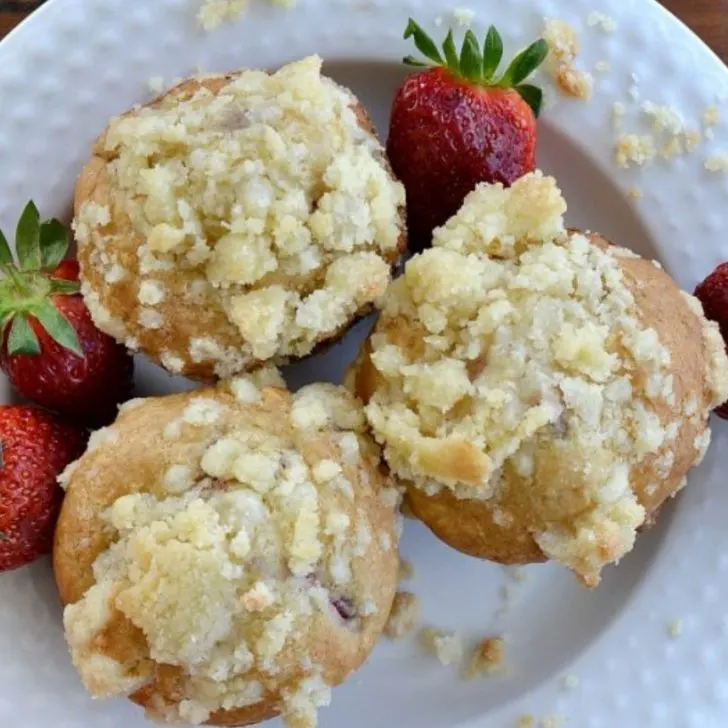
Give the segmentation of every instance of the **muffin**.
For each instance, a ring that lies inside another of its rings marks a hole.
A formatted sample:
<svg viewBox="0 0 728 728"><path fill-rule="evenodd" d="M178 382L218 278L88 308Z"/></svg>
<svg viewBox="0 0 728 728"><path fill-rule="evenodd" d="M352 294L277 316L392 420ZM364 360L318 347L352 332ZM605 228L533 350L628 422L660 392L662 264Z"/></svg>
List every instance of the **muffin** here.
<svg viewBox="0 0 728 728"><path fill-rule="evenodd" d="M467 198L459 213L435 233L434 247L409 261L404 276L391 286L380 319L351 375L351 385L367 403L366 414L392 472L406 484L408 507L441 539L463 553L511 565L552 559L572 569L588 586L597 585L603 566L620 560L633 547L638 530L651 522L662 504L684 486L686 473L704 457L710 440L708 420L712 407L728 398L728 363L717 327L705 319L699 301L681 291L660 266L607 242L602 236L564 229L566 204L554 180L535 172L508 188L481 185Z"/></svg>
<svg viewBox="0 0 728 728"><path fill-rule="evenodd" d="M173 373L204 379L227 378L269 362L282 363L308 355L317 348L340 337L355 320L369 312L386 290L392 270L406 247L403 186L395 179L366 112L351 92L321 74L321 58L311 57L285 66L273 74L254 70L188 79L156 100L113 120L98 140L75 188L75 225L84 297L97 326L131 349L141 351Z"/></svg>
<svg viewBox="0 0 728 728"><path fill-rule="evenodd" d="M343 682L367 657L387 620L396 589L398 568L396 510L398 495L380 469L380 451L365 433L362 407L345 390L329 385L313 385L292 396L266 369L260 376L239 378L213 389L131 402L114 425L95 434L86 453L61 476L67 492L56 534L54 568L64 610L64 624L72 658L88 691L95 697L130 696L154 721L220 725L248 725L280 714L295 728L315 726L317 706L328 704L331 687Z"/></svg>

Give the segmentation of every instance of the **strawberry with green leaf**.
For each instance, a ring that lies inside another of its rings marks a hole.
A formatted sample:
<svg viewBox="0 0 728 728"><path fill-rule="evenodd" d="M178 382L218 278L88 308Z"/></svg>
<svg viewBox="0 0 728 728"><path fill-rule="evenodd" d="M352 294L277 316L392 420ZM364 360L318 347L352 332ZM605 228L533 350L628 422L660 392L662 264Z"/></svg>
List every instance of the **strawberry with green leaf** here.
<svg viewBox="0 0 728 728"><path fill-rule="evenodd" d="M0 231L0 271L5 275L0 281L0 320L3 332L0 365L20 394L38 404L74 420L93 426L103 425L114 419L117 405L129 398L132 389L133 361L124 348L96 328L79 292L78 263L64 259L68 249L68 236L65 227L57 220L41 221L37 207L30 201L23 212L17 227L15 243L17 263L6 238Z"/></svg>
<svg viewBox="0 0 728 728"><path fill-rule="evenodd" d="M387 151L393 169L406 188L410 238L418 248L429 244L433 229L443 224L457 212L467 194L480 182L510 184L536 167L536 121L542 105L542 91L526 81L547 57L548 49L545 40L539 40L518 54L501 74L499 70L503 57L503 42L497 30L491 25L482 48L473 32L468 31L458 52L451 30L440 48L411 17L403 37L413 39L424 60L408 56L403 62L422 70L408 77L398 90L392 107Z"/></svg>

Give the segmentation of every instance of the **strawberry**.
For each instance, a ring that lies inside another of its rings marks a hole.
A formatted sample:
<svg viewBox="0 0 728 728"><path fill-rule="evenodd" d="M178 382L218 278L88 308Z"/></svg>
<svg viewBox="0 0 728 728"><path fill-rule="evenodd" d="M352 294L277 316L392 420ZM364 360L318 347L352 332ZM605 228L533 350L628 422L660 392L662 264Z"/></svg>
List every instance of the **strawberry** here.
<svg viewBox="0 0 728 728"><path fill-rule="evenodd" d="M0 320L2 327L2 344L0 350L0 365L20 395L81 424L100 426L114 419L117 405L131 396L133 377L133 360L122 346L96 328L79 292L78 262L63 260L69 245L66 229L56 219L41 223L37 209L31 201L22 214L16 233L17 265L6 238L0 232L0 268L6 277L0 281Z"/></svg>
<svg viewBox="0 0 728 728"><path fill-rule="evenodd" d="M718 323L723 338L727 343L728 351L728 261L718 266L695 290L695 295L702 303L706 317ZM715 410L716 414L724 419L728 419L728 401Z"/></svg>
<svg viewBox="0 0 728 728"><path fill-rule="evenodd" d="M86 441L86 431L76 426L62 421L52 414L31 406L23 405L0 405L0 571L14 569L29 563L51 550L54 529L62 499L62 492L56 479L66 466L82 454Z"/></svg>
<svg viewBox="0 0 728 728"><path fill-rule="evenodd" d="M416 249L429 244L433 229L442 225L458 211L466 195L480 182L509 184L535 169L536 121L542 102L542 90L524 82L546 58L549 48L544 40L539 40L517 55L502 75L496 75L503 56L503 41L494 27L488 29L483 52L472 30L467 32L459 55L450 30L440 51L432 39L410 18L404 37L413 37L415 45L427 60L423 62L409 56L403 60L407 65L426 68L407 78L397 91L391 112L387 152L394 171L406 188L410 239Z"/></svg>
<svg viewBox="0 0 728 728"><path fill-rule="evenodd" d="M65 259L60 262L51 275L51 278L72 281L79 281L80 267L78 261L69 259Z"/></svg>

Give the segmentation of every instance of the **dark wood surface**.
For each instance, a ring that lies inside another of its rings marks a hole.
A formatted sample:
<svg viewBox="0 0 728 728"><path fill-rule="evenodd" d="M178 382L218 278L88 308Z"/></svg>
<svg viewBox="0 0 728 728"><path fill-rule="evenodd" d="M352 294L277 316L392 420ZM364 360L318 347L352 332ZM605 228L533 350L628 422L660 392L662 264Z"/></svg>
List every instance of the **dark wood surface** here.
<svg viewBox="0 0 728 728"><path fill-rule="evenodd" d="M697 32L724 60L728 62L728 0L662 0L663 4ZM0 0L0 39L8 32L26 15L35 7L41 4L38 0ZM155 0L132 0L136 2L152 2Z"/></svg>

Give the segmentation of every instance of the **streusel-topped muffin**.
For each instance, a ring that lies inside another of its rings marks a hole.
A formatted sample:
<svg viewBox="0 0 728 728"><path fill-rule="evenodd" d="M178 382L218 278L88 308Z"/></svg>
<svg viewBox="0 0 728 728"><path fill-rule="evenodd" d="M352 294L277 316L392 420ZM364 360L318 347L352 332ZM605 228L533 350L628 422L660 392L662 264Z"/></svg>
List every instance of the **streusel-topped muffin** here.
<svg viewBox="0 0 728 728"><path fill-rule="evenodd" d="M359 317L369 312L386 290L393 268L406 246L403 218L404 189L393 175L367 114L353 94L321 74L321 58L310 57L269 73L255 70L189 79L152 103L113 120L98 140L77 185L75 227L85 300L97 326L134 350L140 350L172 372L201 378L229 377L269 361L281 362L306 356L318 346L337 338Z"/></svg>
<svg viewBox="0 0 728 728"><path fill-rule="evenodd" d="M698 301L682 292L662 269L599 236L564 229L563 215L567 207L554 179L535 173L511 187L480 186L466 200L460 212L435 234L434 248L412 259L389 291L382 315L352 376L357 393L368 402L366 414L394 474L407 483L410 509L446 542L466 553L506 563L523 563L550 558L568 566L590 585L598 584L601 568L630 552L639 529L684 485L686 472L703 458L710 440L709 411L728 396L728 363L717 327L705 319Z"/></svg>
<svg viewBox="0 0 728 728"><path fill-rule="evenodd" d="M165 722L247 725L281 714L295 728L315 726L317 706L329 703L329 688L345 680L367 657L387 620L397 585L396 493L381 470L379 449L365 433L361 406L344 389L317 384L292 395L267 373L237 380L217 388L135 402L125 408L115 425L94 435L85 455L62 476L68 492L58 526L54 554L55 573L65 609L64 623L73 661L89 691L96 697L127 695L144 707L150 717Z"/></svg>

